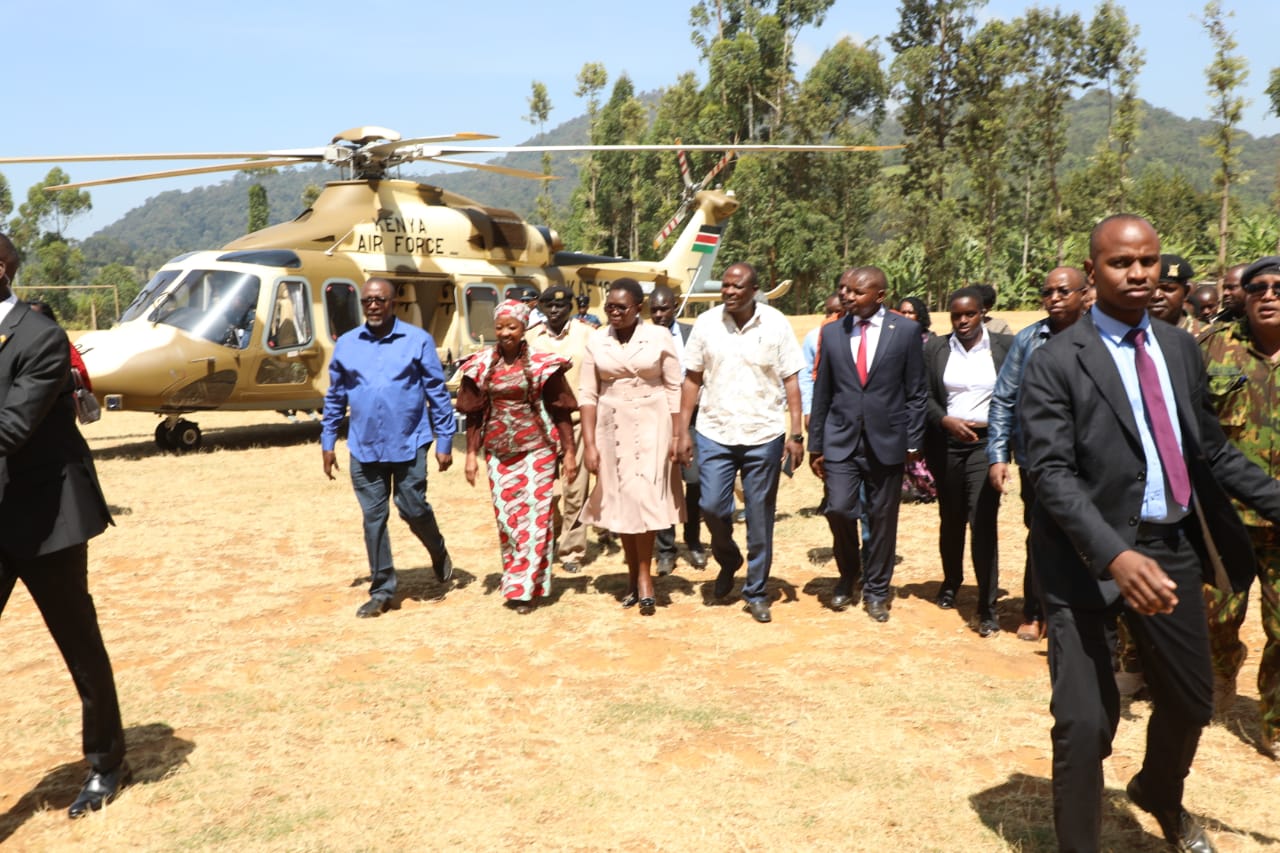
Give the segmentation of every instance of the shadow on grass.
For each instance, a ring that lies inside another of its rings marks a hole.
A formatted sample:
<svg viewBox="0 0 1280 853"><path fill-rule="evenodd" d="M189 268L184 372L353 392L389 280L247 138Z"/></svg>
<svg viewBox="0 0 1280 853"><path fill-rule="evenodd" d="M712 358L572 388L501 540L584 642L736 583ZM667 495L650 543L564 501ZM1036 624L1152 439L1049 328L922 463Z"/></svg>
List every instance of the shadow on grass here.
<svg viewBox="0 0 1280 853"><path fill-rule="evenodd" d="M261 447L286 447L310 443L318 443L321 425L317 422L302 422L296 423L282 422L277 424L257 424L226 428L213 429L203 434L200 449L192 452L201 453L216 450L242 450ZM137 435L121 436L123 443L112 445L97 445L92 454L98 460L139 458L171 454L177 452L158 448L152 436L138 442L131 440ZM341 463L345 468L345 459ZM319 465L317 452L317 469Z"/></svg>
<svg viewBox="0 0 1280 853"><path fill-rule="evenodd" d="M127 758L133 771L133 786L156 783L166 778L187 761L187 756L196 748L193 742L176 737L172 728L162 722L128 727L125 731ZM0 816L0 844L4 843L34 814L45 809L66 810L75 799L89 772L87 762L79 761L58 766L48 773L4 814ZM127 787L121 796L128 797Z"/></svg>
<svg viewBox="0 0 1280 853"><path fill-rule="evenodd" d="M978 792L970 797L970 803L980 819L1012 849L1027 853L1049 853L1058 849L1053 823L1053 801L1051 780L1020 773L1014 773L1003 784ZM1170 846L1161 835L1147 832L1137 818L1139 812L1123 791L1113 789L1105 792L1101 803L1102 815L1101 849L1130 851L1134 853L1166 851ZM1263 834L1246 831L1215 821L1210 817L1196 816L1212 833L1231 833L1244 836L1261 845L1273 845L1277 840Z"/></svg>
<svg viewBox="0 0 1280 853"><path fill-rule="evenodd" d="M1224 726L1243 743L1257 751L1261 756L1272 757L1264 747L1261 738L1261 706L1259 701L1251 697L1237 695L1229 707L1218 712L1215 716L1219 724Z"/></svg>

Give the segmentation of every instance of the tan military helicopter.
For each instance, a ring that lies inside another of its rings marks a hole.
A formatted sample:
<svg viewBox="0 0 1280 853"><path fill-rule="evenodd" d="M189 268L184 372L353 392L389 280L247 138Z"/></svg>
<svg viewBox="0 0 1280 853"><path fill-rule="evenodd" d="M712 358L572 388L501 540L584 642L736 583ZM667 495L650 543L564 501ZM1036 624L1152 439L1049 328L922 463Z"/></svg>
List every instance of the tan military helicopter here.
<svg viewBox="0 0 1280 853"><path fill-rule="evenodd" d="M739 206L731 192L703 189L728 160L727 156L697 185L690 180L681 154L686 197L662 238L691 210L691 217L660 261L640 261L567 252L551 229L530 224L509 210L494 208L434 186L386 177L389 168L422 159L542 181L545 175L494 164L453 160L453 156L531 151L725 151L732 146L680 145L491 147L466 144L492 137L469 133L408 139L381 127L358 127L339 134L323 148L259 152L0 158L0 163L204 159L237 161L65 185L79 187L191 174L326 162L341 168L348 179L329 182L311 206L294 220L249 234L217 250L190 252L170 260L149 281L113 328L83 335L77 343L105 409L158 412L163 418L154 435L162 449L192 450L201 444L201 429L183 415L212 410L314 411L320 407L328 382L327 364L337 337L362 322L359 290L367 277L384 277L396 285L396 315L431 332L446 368L495 340L492 310L511 289L527 285L539 290L558 283L598 300L610 281L626 275L649 287L663 282L688 299L719 299L710 277L725 221ZM733 151L828 151L879 150L862 146L742 145ZM788 282L768 294L779 297Z"/></svg>

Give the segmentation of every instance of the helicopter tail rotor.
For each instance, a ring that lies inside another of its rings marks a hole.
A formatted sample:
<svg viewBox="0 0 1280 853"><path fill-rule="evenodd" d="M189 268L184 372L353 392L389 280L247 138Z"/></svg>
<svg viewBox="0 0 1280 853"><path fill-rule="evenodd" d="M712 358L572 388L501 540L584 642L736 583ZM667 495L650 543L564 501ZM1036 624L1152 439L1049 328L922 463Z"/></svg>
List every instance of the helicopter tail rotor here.
<svg viewBox="0 0 1280 853"><path fill-rule="evenodd" d="M667 222L653 241L653 248L658 249L680 224L694 207L697 193L708 186L713 179L728 166L738 153L733 150L727 151L704 177L696 183L692 181L686 153L680 149L677 154L682 180L684 184L680 205L675 214ZM681 142L676 140L677 145Z"/></svg>

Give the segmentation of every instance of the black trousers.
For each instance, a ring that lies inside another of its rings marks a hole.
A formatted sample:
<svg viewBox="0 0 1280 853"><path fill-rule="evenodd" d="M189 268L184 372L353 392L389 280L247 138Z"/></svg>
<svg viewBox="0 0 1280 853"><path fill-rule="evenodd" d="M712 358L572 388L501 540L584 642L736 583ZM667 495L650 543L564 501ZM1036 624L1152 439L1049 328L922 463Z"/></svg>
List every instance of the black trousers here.
<svg viewBox="0 0 1280 853"><path fill-rule="evenodd" d="M990 485L987 477L986 428L979 428L979 441L970 443L960 442L948 436L945 458L940 476L935 472L940 520L939 547L944 576L942 590L955 594L962 584L966 526L970 534L970 551L978 588L978 619L994 618L996 597L998 592L997 523L1000 493Z"/></svg>
<svg viewBox="0 0 1280 853"><path fill-rule="evenodd" d="M687 466L682 466L682 478L684 485L684 496L686 512L686 520L683 526L684 543L691 551L703 549L701 538L701 512L699 504L701 497L701 488L696 459ZM675 556L677 552L674 526L656 532L656 551L659 556Z"/></svg>
<svg viewBox="0 0 1280 853"><path fill-rule="evenodd" d="M833 550L840 576L836 588L836 594L850 595L861 574L863 582L863 596L866 600L882 602L890 598L902 488L904 464L886 465L879 462L871 451L863 435L853 455L843 460L824 459L824 511L833 535ZM867 505L865 511L870 531L864 566L859 553L861 542L858 532L858 522L865 514L860 495L865 487Z"/></svg>
<svg viewBox="0 0 1280 853"><path fill-rule="evenodd" d="M1020 494L1023 504L1023 517L1024 525L1028 530L1023 581L1023 617L1025 622L1043 621L1043 609L1040 602L1040 594L1034 571L1034 562L1029 533L1035 502L1034 486L1026 470L1019 467Z"/></svg>
<svg viewBox="0 0 1280 853"><path fill-rule="evenodd" d="M1207 624L1203 599L1200 558L1179 530L1170 535L1140 538L1135 549L1156 561L1176 583L1178 603L1171 614L1146 616L1135 613L1121 602L1106 610L1077 609L1046 602L1051 686L1054 815L1059 848L1063 851L1098 851L1100 844L1102 799L1104 791L1102 760L1109 756L1121 709L1112 666L1118 616L1124 618L1137 643L1153 705L1140 777L1144 792L1156 809L1178 809L1181 805L1184 782L1195 754L1202 729L1212 717L1212 681Z"/></svg>
<svg viewBox="0 0 1280 853"><path fill-rule="evenodd" d="M0 557L0 610L2 614L17 579L21 579L32 597L66 663L81 699L83 750L88 762L98 772L109 772L124 759L125 742L112 668L100 634L96 612L87 584L87 545L82 544L47 555L24 559Z"/></svg>

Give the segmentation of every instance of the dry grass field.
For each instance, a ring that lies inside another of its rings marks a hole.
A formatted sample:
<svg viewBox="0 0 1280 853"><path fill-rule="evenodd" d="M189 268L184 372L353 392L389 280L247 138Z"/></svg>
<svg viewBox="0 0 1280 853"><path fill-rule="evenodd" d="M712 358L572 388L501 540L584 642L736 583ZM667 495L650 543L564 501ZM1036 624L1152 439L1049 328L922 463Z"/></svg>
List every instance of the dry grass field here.
<svg viewBox="0 0 1280 853"><path fill-rule="evenodd" d="M719 605L710 596L714 571L695 572L685 563L658 584L659 611L650 619L616 605L627 576L620 552L597 549L581 576L557 575L551 600L526 617L504 609L497 591L500 564L488 490L467 487L460 466L430 476L429 491L458 569L452 587L437 584L425 553L398 518L391 529L404 597L381 619L355 619L367 589L359 516L341 448L339 481L322 477L317 424L288 424L274 415L205 414L205 449L182 457L155 450L152 415L110 413L86 430L118 525L91 544L91 582L117 678L136 783L104 812L71 824L64 814L86 771L79 757L79 706L66 671L26 592L19 586L1 622L0 848L7 850L697 850L1041 851L1053 849L1046 646L1016 640L1024 540L1019 499L1007 495L1002 511L1003 633L985 641L975 634L972 579L952 612L930 603L939 583L935 505L904 506L891 622L878 626L859 610L836 614L824 607L835 574L825 522L814 513L821 489L807 469L781 486L773 577L774 623L756 625L736 598ZM1257 593L1245 637L1251 649L1237 704L1206 732L1187 790L1187 808L1207 820L1222 851L1262 850L1280 844L1280 768L1256 752ZM1107 775L1103 846L1116 851L1164 851L1155 822L1129 804L1122 789L1140 761L1148 705L1127 705Z"/></svg>

